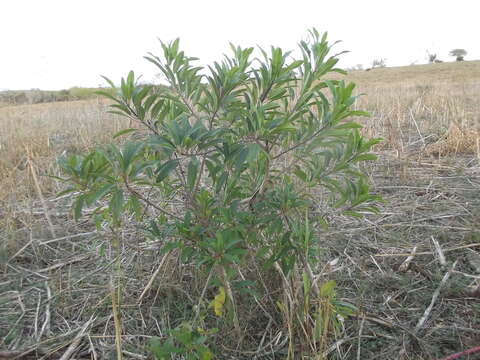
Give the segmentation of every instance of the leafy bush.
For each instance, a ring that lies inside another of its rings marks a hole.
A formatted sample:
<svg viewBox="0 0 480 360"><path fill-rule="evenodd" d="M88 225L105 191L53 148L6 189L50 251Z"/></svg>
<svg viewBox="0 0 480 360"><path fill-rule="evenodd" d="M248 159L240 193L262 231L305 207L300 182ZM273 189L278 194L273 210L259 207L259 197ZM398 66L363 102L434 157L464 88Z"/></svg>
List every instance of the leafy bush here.
<svg viewBox="0 0 480 360"><path fill-rule="evenodd" d="M198 338L197 323L223 319L224 330L233 325L236 336L241 337L241 303L245 291L259 301L256 279L273 271L280 280L284 296L277 295L276 314L283 317L289 336L288 357L293 358L295 341L302 342L321 354L335 328L338 314L349 315L353 306L336 301L333 281L318 285L315 275L320 269L318 249L321 232L331 217L342 214L359 217L368 212L378 212L374 204L380 198L370 194L360 165L376 158L369 152L379 139L365 140L359 132L361 126L350 119L354 116L368 116L365 112L352 110L354 84L324 78L331 72L345 73L336 67L338 56L328 56L331 46L323 35L312 29L309 42L300 41L301 60L291 59L291 54L273 46L269 53L260 48L261 58L252 59L253 48L242 48L231 45L232 55L208 67L208 74L179 48L179 40L162 44L162 58L151 54L145 58L156 66L171 87L159 93L151 86L137 85L134 73L130 72L118 88L107 78L115 94L102 93L114 102L112 112L125 116L138 123L138 127L124 130L115 136L129 136L122 145L111 145L82 156L75 155L60 160L69 187L65 192L75 192L74 213L77 219L85 208L94 208L93 216L98 223L107 222L115 232L133 218L141 221L143 213L150 215L143 223L149 236L162 241L161 254L179 254L182 264L194 264L206 277L204 288L197 293L198 303L189 325L176 329L168 343L154 345L159 355L172 348L172 353L197 354L190 358L209 358L210 354L203 336ZM211 302L205 298L213 291L217 294ZM300 290L295 288L298 281L303 284Z"/></svg>

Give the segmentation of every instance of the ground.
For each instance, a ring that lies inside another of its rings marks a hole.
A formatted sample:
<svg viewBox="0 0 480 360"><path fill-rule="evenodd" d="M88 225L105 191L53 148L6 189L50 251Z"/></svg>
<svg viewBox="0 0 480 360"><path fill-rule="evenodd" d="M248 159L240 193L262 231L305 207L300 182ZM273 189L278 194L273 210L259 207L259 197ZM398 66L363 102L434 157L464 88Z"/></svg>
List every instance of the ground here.
<svg viewBox="0 0 480 360"><path fill-rule="evenodd" d="M363 121L366 136L382 136L385 140L376 150L380 160L366 168L374 192L384 197L380 215L369 215L366 219L334 218L329 229L321 232L320 254L325 265L319 276L337 281L337 297L356 306L359 311L343 321L327 353L330 359L436 359L480 345L480 173L479 116L480 62L463 62L356 71L347 78L358 83L358 93L364 93L355 106L371 111L372 117ZM56 174L55 157L66 152L76 152L106 142L111 134L129 125L125 120L106 113L107 103L95 100L0 107L0 261L0 358L60 358L110 358L114 357L114 326L110 298L110 250L91 222L84 220L77 223L72 220L67 196L56 197L62 185L45 174ZM164 259L158 255L158 244L147 240L139 228L132 226L124 235L122 320L124 359L142 359L148 356L145 346L150 337L162 335L173 313L179 318L195 303L184 290L196 282L195 270L173 277L173 260L167 259L151 288L147 284ZM232 347L220 349L226 358L281 358L283 333L259 317L254 304L247 322L250 332L241 350L235 350L234 335L222 334L232 342Z"/></svg>

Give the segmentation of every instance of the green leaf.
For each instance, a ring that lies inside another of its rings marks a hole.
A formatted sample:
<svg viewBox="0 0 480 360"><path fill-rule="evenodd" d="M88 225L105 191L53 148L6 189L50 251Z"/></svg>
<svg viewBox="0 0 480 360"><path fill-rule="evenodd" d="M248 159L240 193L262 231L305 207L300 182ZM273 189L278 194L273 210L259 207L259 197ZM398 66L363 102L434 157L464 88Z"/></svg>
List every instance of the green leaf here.
<svg viewBox="0 0 480 360"><path fill-rule="evenodd" d="M177 167L179 163L179 159L171 159L173 160L169 160L161 165L157 170L156 173L156 182L159 183L163 181L170 173L172 171Z"/></svg>
<svg viewBox="0 0 480 360"><path fill-rule="evenodd" d="M73 192L77 190L75 187L72 187L68 188L62 191L55 196L60 197L62 196Z"/></svg>
<svg viewBox="0 0 480 360"><path fill-rule="evenodd" d="M125 129L118 132L113 135L113 139L114 139L123 135L136 131L138 129L131 128L127 128L129 129Z"/></svg>
<svg viewBox="0 0 480 360"><path fill-rule="evenodd" d="M117 188L113 193L111 199L109 203L109 208L110 212L115 220L118 221L120 220L123 209L124 198L123 195L123 190Z"/></svg>
<svg viewBox="0 0 480 360"><path fill-rule="evenodd" d="M194 156L190 161L187 168L187 187L189 191L192 191L195 185L198 173L199 163L198 159Z"/></svg>
<svg viewBox="0 0 480 360"><path fill-rule="evenodd" d="M113 184L106 184L98 189L98 190L88 194L85 198L85 202L89 205L93 205L94 204L108 193L109 193L111 189L115 187L115 185Z"/></svg>
<svg viewBox="0 0 480 360"><path fill-rule="evenodd" d="M80 218L82 214L82 210L84 205L85 197L85 195L80 195L75 201L73 205L74 215L75 222L76 220L77 222Z"/></svg>
<svg viewBox="0 0 480 360"><path fill-rule="evenodd" d="M377 156L373 154L360 154L358 155L357 155L350 161L353 162L368 161L372 161L377 160Z"/></svg>
<svg viewBox="0 0 480 360"><path fill-rule="evenodd" d="M333 298L335 295L335 291L336 283L334 280L330 280L326 282L322 284L322 285L320 288L320 295L323 297L329 298Z"/></svg>
<svg viewBox="0 0 480 360"><path fill-rule="evenodd" d="M144 144L139 142L130 142L130 141L125 144L123 149L122 150L121 159L122 157L122 169L124 173L124 174L128 174L129 169L133 163L136 157L140 155L144 147Z"/></svg>

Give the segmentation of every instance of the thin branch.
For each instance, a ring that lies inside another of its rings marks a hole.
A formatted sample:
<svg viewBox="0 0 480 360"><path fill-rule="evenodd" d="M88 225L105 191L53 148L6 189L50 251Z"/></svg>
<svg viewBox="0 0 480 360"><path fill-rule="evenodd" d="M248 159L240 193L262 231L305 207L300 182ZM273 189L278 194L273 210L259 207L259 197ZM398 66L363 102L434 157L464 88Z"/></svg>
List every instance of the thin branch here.
<svg viewBox="0 0 480 360"><path fill-rule="evenodd" d="M467 350L457 353L451 355L441 359L439 360L454 360L467 355L471 355L480 352L480 346L476 346L478 347L471 348Z"/></svg>
<svg viewBox="0 0 480 360"><path fill-rule="evenodd" d="M274 155L273 160L275 160L280 157L293 150L307 143L313 139L317 136L328 127L325 125L315 132L315 133L308 137L304 140L300 142L281 152L275 156Z"/></svg>
<svg viewBox="0 0 480 360"><path fill-rule="evenodd" d="M126 179L124 179L124 183L126 187L127 190L134 195L147 204L166 215L174 218L178 220L182 220L180 217L173 214L160 207L155 204L138 192L132 188Z"/></svg>
<svg viewBox="0 0 480 360"><path fill-rule="evenodd" d="M439 296L442 289L448 280L450 276L456 267L457 261L455 261L451 268L448 272L446 272L439 285L433 294L430 304L424 312L423 316L421 317L416 326L414 332L416 333L421 329L428 318L438 297Z"/></svg>

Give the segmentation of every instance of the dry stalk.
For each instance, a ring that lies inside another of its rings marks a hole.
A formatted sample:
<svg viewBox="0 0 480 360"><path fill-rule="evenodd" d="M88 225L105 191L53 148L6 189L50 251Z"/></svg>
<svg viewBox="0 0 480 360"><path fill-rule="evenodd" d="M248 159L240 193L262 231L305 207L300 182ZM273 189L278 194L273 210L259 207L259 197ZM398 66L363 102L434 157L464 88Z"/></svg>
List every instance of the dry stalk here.
<svg viewBox="0 0 480 360"><path fill-rule="evenodd" d="M431 302L418 322L415 328L414 333L419 333L417 332L421 329L428 318L443 287L444 287L453 271L454 271L458 260L453 263L453 264L450 270L446 272L439 285L435 291L432 296Z"/></svg>
<svg viewBox="0 0 480 360"><path fill-rule="evenodd" d="M445 256L440 245L436 239L432 236L431 235L432 244L433 242L438 258L439 262L442 267L442 268L446 266L446 261Z"/></svg>
<svg viewBox="0 0 480 360"><path fill-rule="evenodd" d="M415 246L412 251L412 255L408 256L404 261L399 267L398 271L401 272L406 272L408 269L412 260L413 260L416 254L417 246Z"/></svg>
<svg viewBox="0 0 480 360"><path fill-rule="evenodd" d="M172 252L173 251L169 251L163 256L161 261L159 265L151 277L149 281L142 292L137 302L138 302L139 306L141 304L143 299L146 294L151 288L156 278L163 267L163 266L169 257Z"/></svg>
<svg viewBox="0 0 480 360"><path fill-rule="evenodd" d="M405 256L410 257L408 256L425 255L432 255L435 253L430 251L430 252L405 253L385 254L376 254L373 256L380 257L401 257ZM445 249L444 248L443 253L459 250L464 249L476 247L480 247L480 243L475 243L473 244L469 244L451 248Z"/></svg>
<svg viewBox="0 0 480 360"><path fill-rule="evenodd" d="M73 340L68 348L59 360L66 360L70 359L73 354L77 349L85 333L90 326L93 322L94 320L92 316L82 327L78 333Z"/></svg>
<svg viewBox="0 0 480 360"><path fill-rule="evenodd" d="M116 265L116 279L112 275L111 286L112 310L113 314L115 330L115 341L117 357L117 360L123 360L122 345L122 325L120 311L121 287L121 254L120 241L118 233L112 228L113 240L113 244L115 249Z"/></svg>
<svg viewBox="0 0 480 360"><path fill-rule="evenodd" d="M365 316L363 316L361 321L359 330L358 335L358 339L357 356L357 360L361 360L361 340L364 326L365 320Z"/></svg>
<svg viewBox="0 0 480 360"><path fill-rule="evenodd" d="M49 286L47 281L45 282L45 286L47 293L47 299L45 307L45 319L37 339L40 339L45 332L46 336L50 335L50 321L51 317L50 306L52 298L51 290Z"/></svg>
<svg viewBox="0 0 480 360"><path fill-rule="evenodd" d="M49 225L50 231L52 235L53 239L57 237L55 231L54 232L54 227L50 217L49 212L48 206L42 192L40 184L38 180L36 172L33 164L31 158L32 160L31 154L28 149L27 147L26 149L28 166L29 166L31 172L39 198L42 204L45 216Z"/></svg>
<svg viewBox="0 0 480 360"><path fill-rule="evenodd" d="M226 271L224 267L222 267L222 275L224 279L224 283L226 292L228 297L231 302L233 311L233 316L234 326L238 336L240 343L242 338L242 334L240 326L237 312L235 299L233 293L230 283L228 279Z"/></svg>

